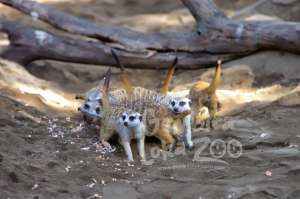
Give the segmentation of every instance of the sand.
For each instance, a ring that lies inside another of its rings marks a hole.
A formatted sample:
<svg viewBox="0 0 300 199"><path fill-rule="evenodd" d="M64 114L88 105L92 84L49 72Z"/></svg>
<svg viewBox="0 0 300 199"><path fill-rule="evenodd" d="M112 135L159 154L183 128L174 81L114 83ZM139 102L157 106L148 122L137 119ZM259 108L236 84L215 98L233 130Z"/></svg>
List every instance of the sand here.
<svg viewBox="0 0 300 199"><path fill-rule="evenodd" d="M195 198L199 199L270 198L300 198L300 121L300 56L288 53L268 51L259 53L224 64L221 85L217 92L223 106L216 121L214 130L196 129L193 134L196 149L188 150L179 147L174 154L161 151L159 141L149 137L146 142L147 163L141 164L138 160L135 142L133 145L135 163L125 162L125 153L116 140L112 138L112 145L117 149L110 153L104 153L97 148L99 126L87 126L81 119L76 110L79 102L73 99L75 94L82 93L98 83L104 75L105 67L43 61L37 62L25 67L12 63L0 60L0 199L31 198L37 199L52 198L129 198ZM140 15L159 14L168 12L186 14L179 2L154 0L136 4L132 1L123 1L117 6L113 0L107 0L101 4L94 1L82 8L82 4L71 6L67 3L53 3L53 5L82 16L101 21L110 19L112 23L126 25L126 19L118 20L119 16L134 17L133 12ZM214 69L202 69L194 71L176 71L172 86L176 92L187 93L191 85L199 79L210 81ZM148 88L157 88L165 73L156 71L128 70L132 80ZM127 25L148 31L164 30L163 20L158 25L143 27L139 22ZM232 8L224 3L224 8L234 11L254 1L237 1ZM118 69L113 69L112 85L115 89L120 83ZM181 30L175 22L171 27ZM293 12L289 18L298 19ZM98 10L107 10L100 14ZM266 13L270 12L265 5ZM145 9L151 5L151 10ZM29 23L29 19L22 19ZM12 13L8 10L6 14Z"/></svg>

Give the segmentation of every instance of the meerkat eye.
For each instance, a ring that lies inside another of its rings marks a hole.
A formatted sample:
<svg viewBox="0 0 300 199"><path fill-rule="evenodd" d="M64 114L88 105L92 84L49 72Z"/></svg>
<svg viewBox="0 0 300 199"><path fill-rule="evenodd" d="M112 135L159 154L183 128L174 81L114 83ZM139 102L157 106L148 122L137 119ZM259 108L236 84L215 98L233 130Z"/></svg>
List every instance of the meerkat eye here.
<svg viewBox="0 0 300 199"><path fill-rule="evenodd" d="M171 101L170 104L173 106L175 106L175 101Z"/></svg>
<svg viewBox="0 0 300 199"><path fill-rule="evenodd" d="M134 121L136 117L134 116L130 116L129 119L130 121Z"/></svg>
<svg viewBox="0 0 300 199"><path fill-rule="evenodd" d="M89 109L91 107L87 104L85 104L84 107L85 109Z"/></svg>
<svg viewBox="0 0 300 199"><path fill-rule="evenodd" d="M183 106L187 103L183 101L182 101L178 104L181 106Z"/></svg>
<svg viewBox="0 0 300 199"><path fill-rule="evenodd" d="M126 117L125 115L122 115L122 120L125 121Z"/></svg>
<svg viewBox="0 0 300 199"><path fill-rule="evenodd" d="M100 108L98 106L95 110L98 115L100 112Z"/></svg>

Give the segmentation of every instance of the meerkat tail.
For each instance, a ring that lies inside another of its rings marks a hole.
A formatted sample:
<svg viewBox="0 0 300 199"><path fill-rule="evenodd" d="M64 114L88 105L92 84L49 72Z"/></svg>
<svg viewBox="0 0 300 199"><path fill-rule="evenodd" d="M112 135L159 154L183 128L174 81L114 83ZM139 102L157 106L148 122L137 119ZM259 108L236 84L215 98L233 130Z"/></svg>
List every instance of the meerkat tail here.
<svg viewBox="0 0 300 199"><path fill-rule="evenodd" d="M115 51L112 48L111 53L112 55L115 60L121 71L121 75L122 81L124 85L125 89L128 94L133 94L133 86L129 79L126 71L124 66L120 61Z"/></svg>
<svg viewBox="0 0 300 199"><path fill-rule="evenodd" d="M209 89L211 92L215 92L217 88L219 85L221 78L221 64L222 64L221 60L218 60L217 64L215 68L215 73L212 81L211 82L210 87L209 85Z"/></svg>
<svg viewBox="0 0 300 199"><path fill-rule="evenodd" d="M167 94L167 93L169 90L169 86L175 71L176 65L178 61L178 60L177 56L176 56L172 64L169 66L167 75L164 81L163 85L160 90L161 93L166 94Z"/></svg>
<svg viewBox="0 0 300 199"><path fill-rule="evenodd" d="M109 89L109 85L111 73L111 68L109 68L106 73L104 82L102 90L103 100L102 98L103 108L108 108L109 106L109 100L108 95Z"/></svg>

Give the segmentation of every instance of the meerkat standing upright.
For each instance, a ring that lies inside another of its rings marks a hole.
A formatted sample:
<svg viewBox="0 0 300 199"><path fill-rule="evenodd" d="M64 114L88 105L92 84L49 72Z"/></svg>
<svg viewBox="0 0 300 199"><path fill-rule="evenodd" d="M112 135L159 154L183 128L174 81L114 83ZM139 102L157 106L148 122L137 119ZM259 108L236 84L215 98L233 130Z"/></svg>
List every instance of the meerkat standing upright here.
<svg viewBox="0 0 300 199"><path fill-rule="evenodd" d="M221 79L221 60L218 60L217 64L215 68L215 73L213 78L210 84L207 84L209 83L203 81L199 81L193 85L191 89L189 94L192 101L193 110L193 122L195 127L201 123L203 121L205 122L204 125L205 127L207 118L203 112L203 107L207 107L208 108L209 116L210 128L213 129L213 126L212 121L215 119L219 104L219 102L218 98L216 94L216 90L220 83Z"/></svg>
<svg viewBox="0 0 300 199"><path fill-rule="evenodd" d="M124 107L111 106L109 102L108 93L110 73L108 69L102 91L102 100L101 107L102 105L102 110L100 114L101 121L100 138L101 142L106 142L111 135L112 131L116 130L118 134L121 139L121 142L125 150L127 157L128 161L133 161L133 157L130 142L132 138L136 138L138 141L138 151L142 161L146 160L145 153L144 143L145 139L145 127L142 121L142 117L140 113L136 112Z"/></svg>

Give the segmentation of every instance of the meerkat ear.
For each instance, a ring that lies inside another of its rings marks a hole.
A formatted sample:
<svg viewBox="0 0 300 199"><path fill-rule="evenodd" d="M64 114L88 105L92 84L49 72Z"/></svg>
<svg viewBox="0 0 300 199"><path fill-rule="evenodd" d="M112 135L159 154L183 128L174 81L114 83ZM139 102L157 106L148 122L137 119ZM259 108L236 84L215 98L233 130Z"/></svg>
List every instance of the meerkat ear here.
<svg viewBox="0 0 300 199"><path fill-rule="evenodd" d="M75 98L77 100L85 100L85 96L81 95L76 95Z"/></svg>

